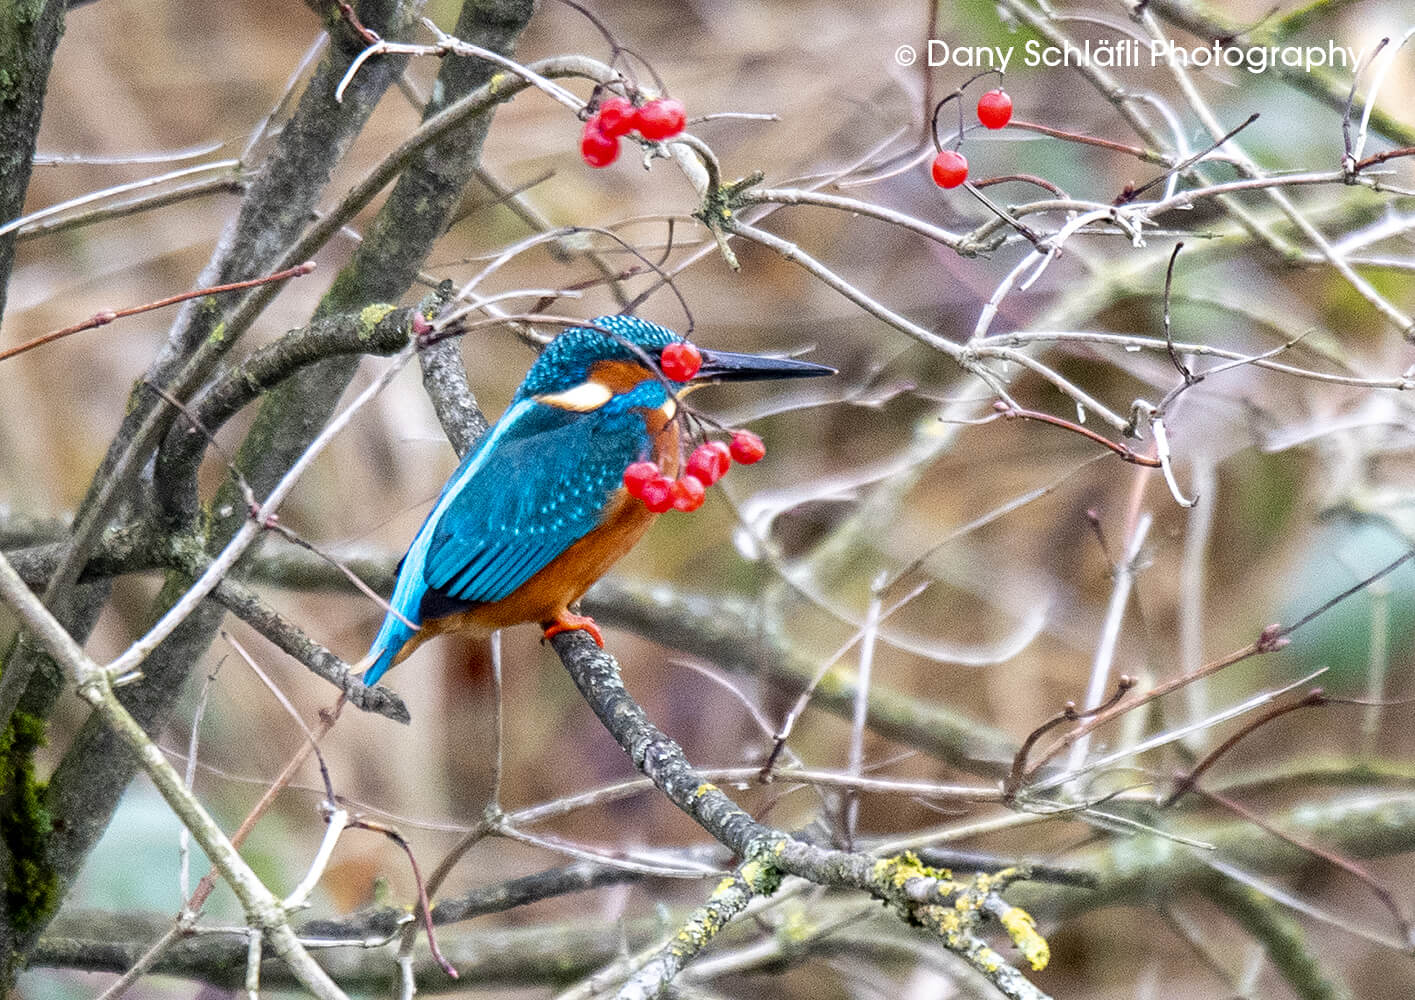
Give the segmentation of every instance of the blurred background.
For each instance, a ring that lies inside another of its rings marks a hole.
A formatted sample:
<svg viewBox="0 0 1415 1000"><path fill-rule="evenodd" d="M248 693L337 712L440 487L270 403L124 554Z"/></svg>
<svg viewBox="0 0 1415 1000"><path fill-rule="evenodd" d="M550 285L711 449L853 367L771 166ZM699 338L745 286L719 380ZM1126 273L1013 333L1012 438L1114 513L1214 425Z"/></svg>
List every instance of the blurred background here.
<svg viewBox="0 0 1415 1000"><path fill-rule="evenodd" d="M774 252L737 240L738 273L709 251L675 278L701 345L808 357L842 370L828 388L722 387L694 396L695 406L766 439L767 460L733 472L695 516L667 515L614 571L595 606L631 692L699 767L759 766L805 679L857 636L883 574L885 607L930 582L879 627L869 683L896 711L864 741L868 773L928 781L998 781L1014 745L1069 701L1084 704L1118 576L1133 547L1133 591L1118 621L1109 678L1131 673L1145 689L1246 645L1270 622L1292 622L1408 550L1412 528L1410 401L1359 379L1397 379L1415 363L1412 347L1263 193L1235 203L1308 258L1288 260L1237 225L1230 207L1206 198L1135 240L1113 228L1073 237L1038 280L1003 297L989 332L1089 330L1163 339L1165 262L1182 237L1170 308L1174 340L1256 355L1297 339L1280 361L1358 384L1236 366L1190 387L1165 413L1177 484L1200 503L1181 508L1157 471L1121 462L1078 434L1023 419L982 422L996 393ZM855 837L893 839L935 830L934 844L1110 871L1131 851L1198 852L1205 878L1144 881L1034 909L1054 956L1033 981L1055 997L1410 996L1415 979L1404 929L1367 886L1314 852L1288 857L1261 874L1277 915L1345 993L1302 992L1266 937L1211 888L1211 852L1083 819L864 794ZM973 197L933 185L926 161L872 182L923 134L925 68L899 66L895 49L929 37L927 4L724 3L593 3L593 11L697 115L750 112L693 125L731 179L761 170L769 188L823 187L964 234L992 218ZM285 115L323 22L301 4L102 1L71 9L52 73L27 211L228 157L252 165ZM478 181L422 270L461 284L530 230L524 205L553 225L610 226L650 256L680 262L712 243L683 174L661 158L647 171L632 148L607 170L580 161L578 120L531 90L496 111L483 164L521 205ZM348 711L323 746L336 792L404 833L426 872L482 814L493 783L496 737L489 652L477 641L430 642L386 679L412 711L411 727ZM7 549L47 539L77 506L172 315L153 311L3 362L0 480ZM1242 725L1205 718L1325 667L1318 684L1344 696L1397 699L1409 693L1415 574L1408 565L1302 628L1287 649L1243 662L1100 731L1089 749L1099 755L1193 722L1189 737L1095 777L1081 794L1154 794ZM456 462L411 366L326 451L280 511L283 524L388 586L388 574ZM18 248L0 348L86 317L192 289L240 195L218 191L147 211L26 235ZM1315 840L1339 827L1344 805L1410 791L1413 708L1397 705L1306 708L1264 726L1213 767L1205 782L1279 825L1306 808L1337 819L1295 832ZM502 955L508 971L464 979L489 996L548 996L614 956L621 933L632 952L668 932L716 881L645 876L446 927L445 950ZM954 343L968 339L988 298L1033 248L1017 237L970 258L885 222L822 208L783 206L761 222L888 308ZM632 765L594 719L535 627L505 633L502 808L520 810L632 778ZM216 641L160 740L181 768L201 703L195 790L227 829L234 829L305 737L227 642ZM993 996L942 949L871 912L859 931L908 944L885 955L823 936L793 958L732 968L692 986L710 996ZM542 845L494 837L474 847L446 882L445 896L544 870L577 855L658 864L709 838L661 796L643 792L527 825ZM1351 86L1341 68L1325 74L1197 70L1185 80L1225 129L1261 113L1238 141L1269 174L1339 169L1343 112L1318 92ZM1415 311L1415 159L1388 161L1384 192L1332 182L1287 190L1298 211L1397 309ZM1020 119L1144 148L1115 105L1077 69L1020 67L1038 7L968 3L940 7L933 38L1016 50L1005 83ZM178 822L140 777L65 905L166 919L180 908ZM1012 128L966 134L971 176L1037 175L1074 198L1104 204L1163 171L1131 155ZM1227 4L1220 23L1305 44L1372 48L1410 28L1410 9L1391 0L1299 5ZM1089 341L1044 346L1045 362L1121 416L1172 391L1180 378L1166 353ZM310 914L333 919L374 903L410 907L417 893L405 856L383 837L356 830L342 839ZM309 764L242 850L278 895L297 883L322 836L320 777ZM314 638L352 662L366 651L383 611L331 577L317 586L253 585ZM328 188L331 203L414 128L438 66L431 58L411 61L404 93L391 88ZM811 768L846 767L858 641L796 725L789 748ZM508 329L482 328L460 342L472 387L489 418L501 412L535 354ZM289 283L237 350L238 356L305 323L374 209L320 252L315 274ZM1197 151L1209 144L1194 95L1149 61L1109 70L1121 90L1146 94L1160 134ZM1324 846L1362 864L1408 920L1415 821ZM778 784L732 790L743 805L780 828L844 829L839 798ZM567 52L608 59L605 38L571 6L543 2L517 49L523 63ZM122 576L88 648L99 659L115 656L146 629L159 574ZM541 246L517 256L481 290L571 288L598 275L588 261ZM233 617L227 625L311 723L335 692ZM1368 153L1412 144L1415 74L1406 44L1378 97L1398 127L1371 135ZM1132 37L1126 5L1064 5L1046 26L1077 41ZM829 896L782 904L708 953L727 958L839 905ZM1145 823L1191 838L1248 820L1197 794ZM18 980L22 998L94 997L112 976L35 967ZM1077 402L1020 367L997 365L1018 403L1076 422ZM741 645L733 662L716 659L671 601L691 596ZM1190 47L1210 44L1197 8L1151 4L1166 32ZM929 742L933 710L976 724L978 745L960 755ZM208 998L227 990L152 974L131 995ZM86 712L70 697L51 728L43 766L54 766ZM607 289L593 285L549 310L588 318L616 310ZM683 302L659 289L639 314L685 330ZM987 189L1002 206L1054 195L1016 181ZM930 71L935 101L975 72L943 65ZM233 897L221 887L207 908L213 922L240 921ZM524 927L568 972L532 963ZM425 14L450 31L457 5L433 1ZM218 436L234 452L250 423L245 413ZM211 492L226 474L214 451L202 471ZM1067 220L1056 211L1026 217L1049 233ZM388 362L367 359L354 386L366 386ZM1239 176L1220 163L1203 168L1210 184ZM617 268L637 261L600 241ZM961 102L970 120L985 78Z"/></svg>

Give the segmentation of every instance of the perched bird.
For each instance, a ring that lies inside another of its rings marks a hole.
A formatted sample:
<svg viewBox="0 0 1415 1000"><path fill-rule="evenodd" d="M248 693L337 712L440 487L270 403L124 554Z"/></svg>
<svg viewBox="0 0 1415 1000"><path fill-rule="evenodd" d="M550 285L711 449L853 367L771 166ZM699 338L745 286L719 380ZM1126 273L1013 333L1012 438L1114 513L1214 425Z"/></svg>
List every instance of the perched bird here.
<svg viewBox="0 0 1415 1000"><path fill-rule="evenodd" d="M664 349L684 341L676 332L633 316L615 315L563 331L540 354L503 415L470 450L443 489L400 564L390 610L365 660L364 683L371 684L433 634L466 630L485 635L505 626L532 621L542 624L547 638L563 630L585 629L603 645L594 621L567 609L645 533L656 514L626 493L623 474L630 464L650 459L670 478L681 466L678 397L703 384L835 374L832 368L804 362L694 349L696 372L663 362Z"/></svg>

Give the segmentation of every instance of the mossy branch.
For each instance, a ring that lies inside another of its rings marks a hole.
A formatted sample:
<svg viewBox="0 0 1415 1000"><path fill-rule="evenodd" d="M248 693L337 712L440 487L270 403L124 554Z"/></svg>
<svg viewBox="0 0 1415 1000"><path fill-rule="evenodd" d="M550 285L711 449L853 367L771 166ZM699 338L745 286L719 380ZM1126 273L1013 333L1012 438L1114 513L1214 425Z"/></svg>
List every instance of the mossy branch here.
<svg viewBox="0 0 1415 1000"><path fill-rule="evenodd" d="M704 903L693 910L668 943L634 973L621 987L616 996L617 1000L648 1000L662 995L686 965L694 958L758 896L770 896L780 886L781 874L769 857L755 857L747 860L732 873L721 880Z"/></svg>
<svg viewBox="0 0 1415 1000"><path fill-rule="evenodd" d="M356 312L326 315L260 349L229 370L201 394L190 409L201 427L179 417L159 451L154 472L153 494L167 515L182 524L190 524L198 514L197 470L209 442L208 434L214 434L236 413L295 374L329 357L369 354L387 357L408 344L413 308L398 309L390 305L370 305Z"/></svg>
<svg viewBox="0 0 1415 1000"><path fill-rule="evenodd" d="M346 1000L343 992L312 958L292 931L282 904L254 873L150 737L117 698L109 672L91 660L23 582L5 558L0 555L0 598L13 610L54 660L61 665L79 693L137 758L155 786L239 898L251 929L263 935L276 953L282 957L301 984L320 1000Z"/></svg>
<svg viewBox="0 0 1415 1000"><path fill-rule="evenodd" d="M36 143L53 56L63 32L65 0L46 0L40 3L13 3L0 6L0 64L5 68L0 77L0 221L13 219L21 214L31 174ZM17 236L13 231L0 235L0 316L4 313Z"/></svg>
<svg viewBox="0 0 1415 1000"><path fill-rule="evenodd" d="M1021 873L1014 871L955 881L945 872L929 869L911 855L877 858L863 853L820 847L758 822L718 788L702 779L688 762L680 746L655 727L622 684L617 661L582 631L562 632L549 640L592 710L641 773L650 779L673 803L739 857L769 865L773 873L789 873L821 885L864 891L886 903L907 922L933 928L946 946L991 981L1003 995L1016 1000L1041 1000L1046 996L992 950L975 932L985 910L983 901ZM1033 955L1041 954L1035 941L1026 937L1027 951ZM959 916L944 918L945 910ZM1020 926L1015 918L1009 931Z"/></svg>
<svg viewBox="0 0 1415 1000"><path fill-rule="evenodd" d="M393 60L362 75L340 104L332 101L334 89L359 48L337 35L249 185L240 210L197 283L199 287L253 277L304 228L330 177L389 84L401 73L401 61ZM162 386L171 397L186 399L211 377L237 332L224 324L222 304L208 298L189 303L179 314L165 344L133 392L121 424L95 474L46 588L43 601L69 632L83 641L97 622L109 594L106 585L74 586L120 503L132 499L132 485L168 430L175 412L148 385ZM48 791L51 804L71 803L78 813L54 816L73 835L62 851L48 855L59 885L67 885L86 858L132 774L100 746L81 737L75 747L96 752L88 772L67 757L71 767L58 772ZM62 673L34 644L22 639L9 650L0 680L0 727L15 708L47 718L63 691ZM368 0L359 4L365 21L391 37L408 21L402 0ZM149 674L161 677L167 664L191 664L207 644L191 641L167 643L149 665ZM0 961L7 967L24 956L41 924L20 935L7 924L0 927ZM129 692L126 697L147 701L141 714L151 724L160 723L174 700ZM32 109L37 124L45 73L27 74L35 93ZM63 2L46 3L46 23L57 26ZM98 722L84 733L104 738Z"/></svg>

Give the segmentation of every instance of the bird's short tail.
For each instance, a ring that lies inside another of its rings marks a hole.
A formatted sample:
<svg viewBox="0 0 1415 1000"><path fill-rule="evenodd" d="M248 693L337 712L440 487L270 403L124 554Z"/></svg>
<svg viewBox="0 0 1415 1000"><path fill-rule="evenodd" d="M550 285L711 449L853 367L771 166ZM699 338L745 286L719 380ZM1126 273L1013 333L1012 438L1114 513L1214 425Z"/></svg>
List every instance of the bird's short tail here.
<svg viewBox="0 0 1415 1000"><path fill-rule="evenodd" d="M372 686L393 666L407 643L415 634L413 629L409 628L405 621L391 613L386 616L382 626L368 654L354 666L356 670L363 669L362 681L365 685Z"/></svg>
<svg viewBox="0 0 1415 1000"><path fill-rule="evenodd" d="M399 651L399 647L382 648L375 646L365 657L353 665L355 671L362 671L362 682L367 686L371 686L391 668Z"/></svg>

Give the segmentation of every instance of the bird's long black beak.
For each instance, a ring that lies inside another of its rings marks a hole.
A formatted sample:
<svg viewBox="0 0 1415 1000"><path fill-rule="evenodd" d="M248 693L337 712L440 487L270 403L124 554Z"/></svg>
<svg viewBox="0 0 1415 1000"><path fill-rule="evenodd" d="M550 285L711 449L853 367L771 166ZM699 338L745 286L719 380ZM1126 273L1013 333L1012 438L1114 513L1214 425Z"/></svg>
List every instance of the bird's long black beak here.
<svg viewBox="0 0 1415 1000"><path fill-rule="evenodd" d="M781 359L729 352L701 350L702 362L699 370L692 380L695 385L720 382L764 380L837 375L836 369L823 365L790 359Z"/></svg>

